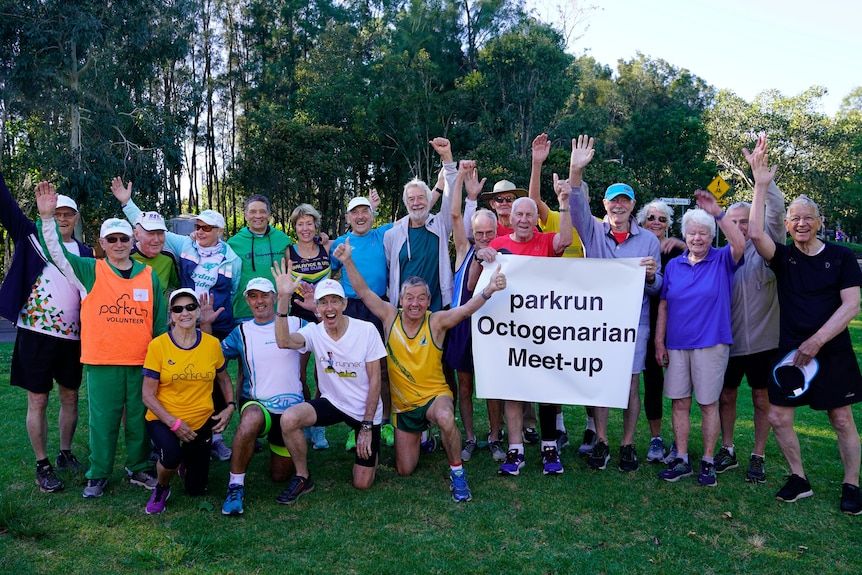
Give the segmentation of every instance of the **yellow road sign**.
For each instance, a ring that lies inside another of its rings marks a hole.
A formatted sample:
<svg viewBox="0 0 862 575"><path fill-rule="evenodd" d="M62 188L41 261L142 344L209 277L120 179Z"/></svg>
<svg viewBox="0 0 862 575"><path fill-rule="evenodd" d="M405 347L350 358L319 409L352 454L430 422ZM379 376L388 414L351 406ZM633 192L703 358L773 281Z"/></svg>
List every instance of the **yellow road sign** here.
<svg viewBox="0 0 862 575"><path fill-rule="evenodd" d="M716 176L714 180L707 186L707 190L717 199L722 197L730 188L729 184L725 180L719 176Z"/></svg>

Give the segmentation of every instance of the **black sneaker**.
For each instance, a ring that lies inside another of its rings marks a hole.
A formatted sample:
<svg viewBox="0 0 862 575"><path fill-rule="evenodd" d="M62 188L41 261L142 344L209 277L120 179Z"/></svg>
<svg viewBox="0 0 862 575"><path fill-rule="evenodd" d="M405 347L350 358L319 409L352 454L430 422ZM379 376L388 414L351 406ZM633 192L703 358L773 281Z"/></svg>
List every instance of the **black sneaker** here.
<svg viewBox="0 0 862 575"><path fill-rule="evenodd" d="M719 450L714 459L714 470L716 474L720 474L729 469L738 467L738 462L735 453L732 454L728 448L722 446Z"/></svg>
<svg viewBox="0 0 862 575"><path fill-rule="evenodd" d="M583 436L582 444L579 446L578 451L579 455L586 456L591 453L596 441L596 432L590 429L585 429Z"/></svg>
<svg viewBox="0 0 862 575"><path fill-rule="evenodd" d="M634 444L620 446L620 453L619 470L625 472L630 472L635 471L639 468L639 464L636 451Z"/></svg>
<svg viewBox="0 0 862 575"><path fill-rule="evenodd" d="M84 467L71 451L67 454L61 451L57 455L55 462L55 468L59 471L79 471Z"/></svg>
<svg viewBox="0 0 862 575"><path fill-rule="evenodd" d="M556 440L558 452L562 452L564 448L566 448L569 444L569 437L566 431L557 430L557 436Z"/></svg>
<svg viewBox="0 0 862 575"><path fill-rule="evenodd" d="M55 475L53 467L49 464L42 467L37 466L36 473L36 483L43 493L53 493L63 490L64 486L63 482Z"/></svg>
<svg viewBox="0 0 862 575"><path fill-rule="evenodd" d="M795 474L791 474L785 484L776 494L776 499L786 502L794 502L800 499L812 496L813 494L809 481Z"/></svg>
<svg viewBox="0 0 862 575"><path fill-rule="evenodd" d="M843 513L851 515L857 515L862 514L862 494L859 487L846 483L842 483L842 492L840 504L840 509Z"/></svg>
<svg viewBox="0 0 862 575"><path fill-rule="evenodd" d="M289 505L295 503L301 496L314 490L314 485L311 479L294 475L288 485L277 497L277 503Z"/></svg>
<svg viewBox="0 0 862 575"><path fill-rule="evenodd" d="M587 461L588 466L593 469L599 470L603 470L605 469L610 458L608 444L602 441L597 441L594 446L591 453Z"/></svg>
<svg viewBox="0 0 862 575"><path fill-rule="evenodd" d="M532 427L527 427L523 429L523 435L524 443L531 444L536 444L540 442L540 437L536 429Z"/></svg>

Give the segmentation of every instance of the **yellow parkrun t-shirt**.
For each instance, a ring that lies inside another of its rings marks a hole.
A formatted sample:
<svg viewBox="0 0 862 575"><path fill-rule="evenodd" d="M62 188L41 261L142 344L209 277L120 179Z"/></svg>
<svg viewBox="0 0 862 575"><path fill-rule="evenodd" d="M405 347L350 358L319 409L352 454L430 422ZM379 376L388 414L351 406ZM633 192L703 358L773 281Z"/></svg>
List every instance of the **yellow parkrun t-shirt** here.
<svg viewBox="0 0 862 575"><path fill-rule="evenodd" d="M211 335L199 332L199 342L190 349L183 349L177 346L170 337L170 333L166 333L152 340L149 346L143 369L144 376L160 380L156 397L165 409L173 416L183 420L194 430L200 429L213 414L214 407L212 399L213 383L217 372L225 369L225 362L219 341ZM154 413L148 409L145 416L147 421L154 421L158 419Z"/></svg>
<svg viewBox="0 0 862 575"><path fill-rule="evenodd" d="M453 396L445 380L441 365L442 357L442 350L433 340L429 323L431 312L427 311L417 334L411 338L404 331L402 321L402 311L400 309L391 326L386 344L389 359L388 364L392 409L396 414L413 410L426 404L435 397L444 395Z"/></svg>
<svg viewBox="0 0 862 575"><path fill-rule="evenodd" d="M572 244L567 247L563 252L562 257L584 258L585 254L582 242L577 230L573 229L573 239ZM543 232L554 233L558 233L560 229L560 222L561 214L557 211L549 210L547 219L544 224L540 223L540 226ZM570 214L566 214L568 218Z"/></svg>

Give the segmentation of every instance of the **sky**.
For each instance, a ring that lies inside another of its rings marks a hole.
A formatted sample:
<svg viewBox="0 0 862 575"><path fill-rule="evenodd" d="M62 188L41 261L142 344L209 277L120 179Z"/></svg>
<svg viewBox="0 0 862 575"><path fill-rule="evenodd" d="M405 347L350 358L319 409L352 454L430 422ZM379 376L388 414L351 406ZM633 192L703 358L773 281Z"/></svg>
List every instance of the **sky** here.
<svg viewBox="0 0 862 575"><path fill-rule="evenodd" d="M822 111L831 116L837 112L843 99L854 88L862 85L862 3L857 0L723 0L527 0L542 20L560 22L558 6L562 4L587 6L584 21L575 28L569 51L578 56L586 54L615 69L618 59L631 60L639 52L649 57L663 59L675 67L687 69L718 89L730 89L748 102L765 89L778 89L784 97L796 95L815 85L825 86L829 92L822 100Z"/></svg>

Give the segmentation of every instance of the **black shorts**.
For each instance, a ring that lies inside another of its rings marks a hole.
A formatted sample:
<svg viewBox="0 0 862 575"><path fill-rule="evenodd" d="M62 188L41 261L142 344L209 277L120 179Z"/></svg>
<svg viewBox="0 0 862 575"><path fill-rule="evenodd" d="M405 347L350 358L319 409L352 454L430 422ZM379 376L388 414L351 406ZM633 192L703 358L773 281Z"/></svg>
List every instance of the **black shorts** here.
<svg viewBox="0 0 862 575"><path fill-rule="evenodd" d="M344 422L358 434L361 427L361 423L341 411L334 406L325 398L318 398L308 402L315 410L317 417L316 426L328 426ZM375 424L372 428L371 456L366 459L359 457L357 452L355 459L355 464L364 467L376 467L378 456L380 449L380 424Z"/></svg>
<svg viewBox="0 0 862 575"><path fill-rule="evenodd" d="M360 299L348 298L347 301L347 305L343 314L349 317L370 322L376 327L382 339L384 338L384 329L381 320L369 310L365 304ZM384 301L388 301L388 299L384 297Z"/></svg>
<svg viewBox="0 0 862 575"><path fill-rule="evenodd" d="M778 350L773 349L748 355L730 357L725 373L723 387L733 389L738 388L741 384L744 375L747 379L748 385L753 389L767 389L772 377L772 370Z"/></svg>
<svg viewBox="0 0 862 575"><path fill-rule="evenodd" d="M33 331L18 328L11 362L10 381L11 385L20 387L34 393L49 393L53 387L53 381L64 387L71 389L79 389L82 381L81 344L79 340L59 338Z"/></svg>
<svg viewBox="0 0 862 575"><path fill-rule="evenodd" d="M808 406L816 410L829 410L857 403L862 401L862 376L853 348L825 352L821 349L816 358L819 363L819 371L813 379L807 392L795 399L788 399L774 381L770 370L769 400L772 405L789 407ZM786 351L776 355L772 363L773 367L784 358Z"/></svg>

